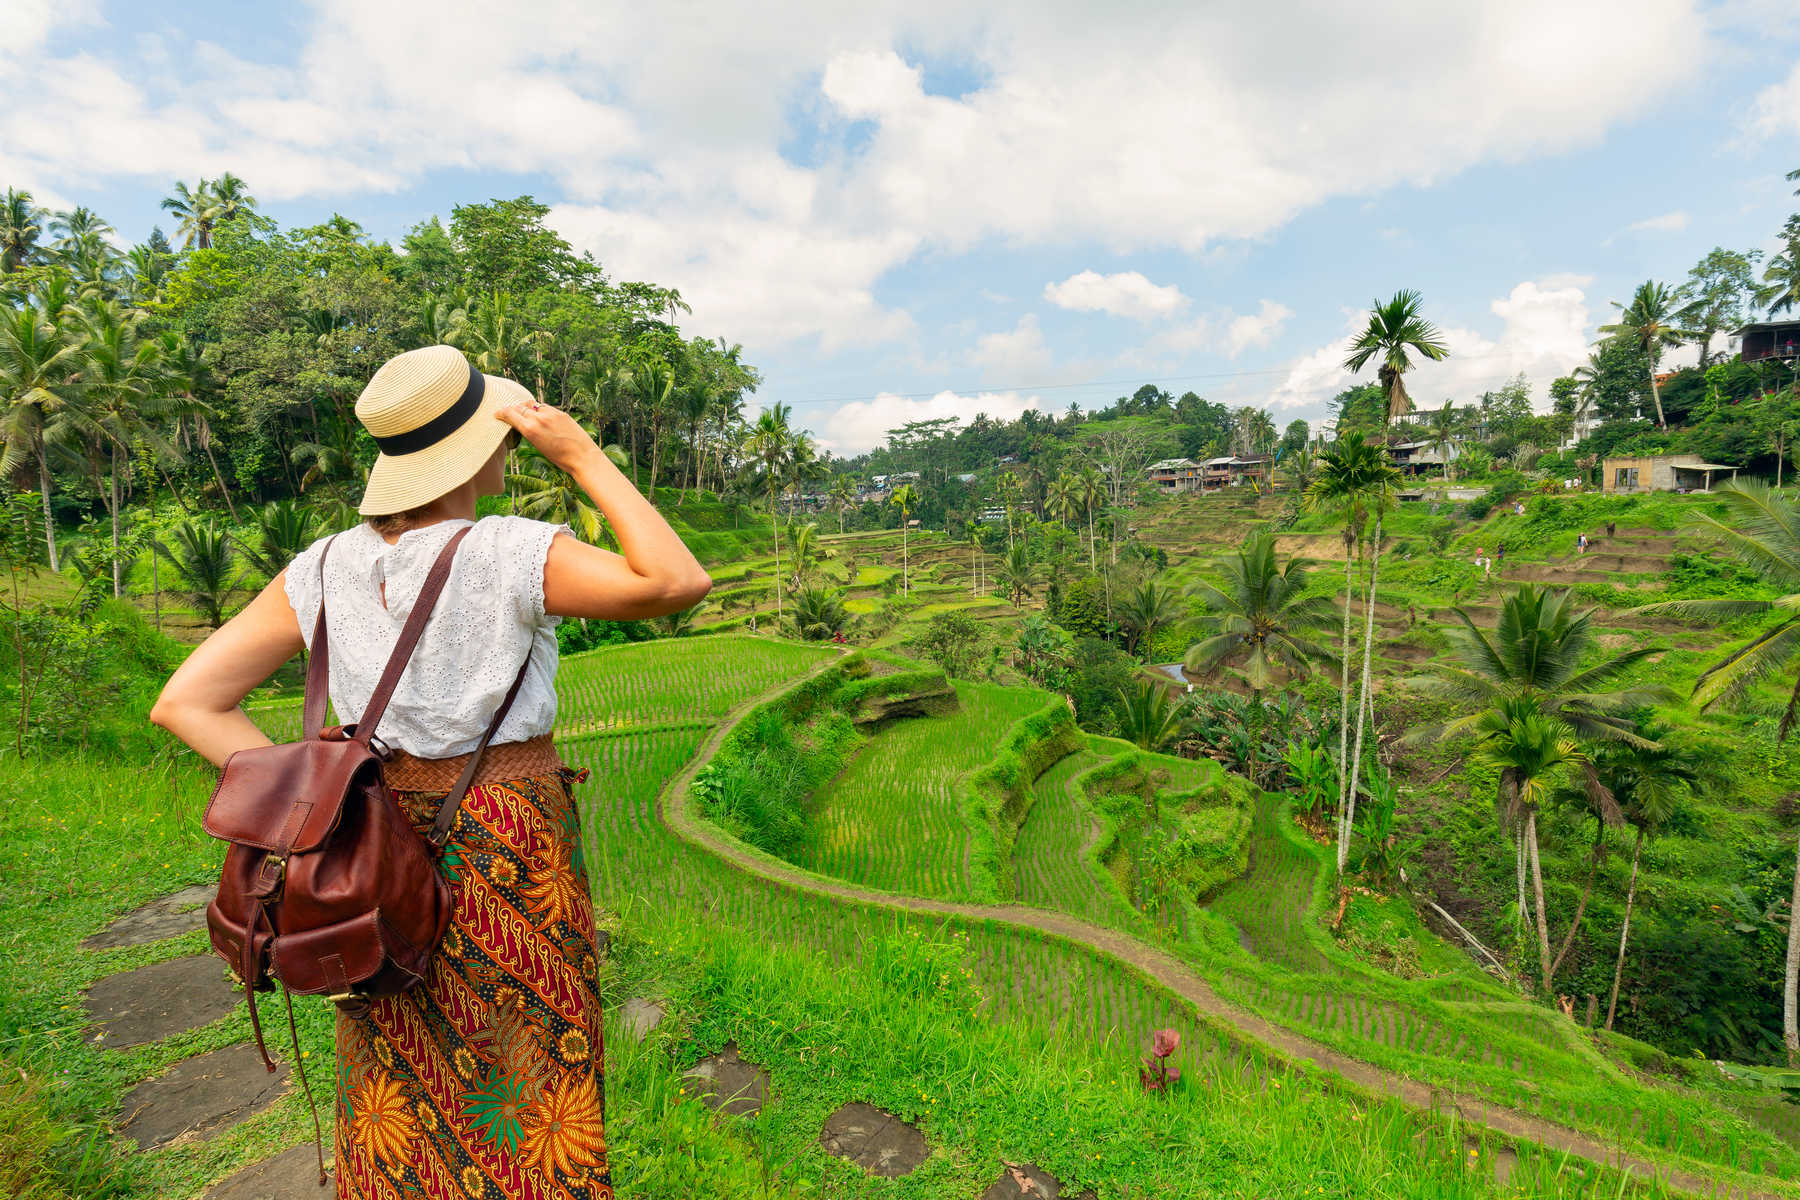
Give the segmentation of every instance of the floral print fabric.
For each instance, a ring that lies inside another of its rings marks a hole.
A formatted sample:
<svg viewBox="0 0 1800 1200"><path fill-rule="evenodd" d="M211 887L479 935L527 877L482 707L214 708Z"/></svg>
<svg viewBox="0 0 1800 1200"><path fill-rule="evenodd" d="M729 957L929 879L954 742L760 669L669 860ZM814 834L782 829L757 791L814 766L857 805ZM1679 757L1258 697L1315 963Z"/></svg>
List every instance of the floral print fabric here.
<svg viewBox="0 0 1800 1200"><path fill-rule="evenodd" d="M571 788L590 774L564 767L550 775L474 785L465 796L439 866L455 892L455 915L423 984L406 994L377 998L365 1017L337 1017L336 1179L338 1200L613 1200L603 1123L604 1063L594 919ZM396 791L401 808L423 833L445 792Z"/></svg>

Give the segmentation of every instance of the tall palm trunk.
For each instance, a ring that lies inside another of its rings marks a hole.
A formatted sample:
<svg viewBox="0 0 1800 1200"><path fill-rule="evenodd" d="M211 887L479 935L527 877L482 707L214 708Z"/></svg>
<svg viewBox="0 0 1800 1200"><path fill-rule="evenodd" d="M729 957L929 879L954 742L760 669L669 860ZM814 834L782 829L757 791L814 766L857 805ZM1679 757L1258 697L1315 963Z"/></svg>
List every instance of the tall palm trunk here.
<svg viewBox="0 0 1800 1200"><path fill-rule="evenodd" d="M1564 940L1550 967L1550 977L1553 979L1569 953L1582 921L1591 896L1599 865L1604 856L1604 843L1606 826L1604 820L1597 818L1595 842L1591 853L1589 866L1575 914Z"/></svg>
<svg viewBox="0 0 1800 1200"><path fill-rule="evenodd" d="M1525 839L1528 852L1536 909L1536 926L1541 972L1545 997L1551 997L1551 958L1549 949L1548 928L1537 836L1536 811L1535 806L1527 814L1525 825Z"/></svg>
<svg viewBox="0 0 1800 1200"><path fill-rule="evenodd" d="M1660 391L1656 377L1656 364L1653 357L1649 364L1649 372L1653 395L1653 400L1657 416L1657 423L1659 428L1666 429L1666 422L1660 400Z"/></svg>
<svg viewBox="0 0 1800 1200"><path fill-rule="evenodd" d="M1092 507L1088 507L1087 517L1089 536L1090 562L1090 573L1096 569L1095 540L1095 531Z"/></svg>
<svg viewBox="0 0 1800 1200"><path fill-rule="evenodd" d="M773 583L776 596L778 623L782 614L782 587L780 561L778 513L774 491L770 490L770 498L771 523L774 546L775 569Z"/></svg>
<svg viewBox="0 0 1800 1200"><path fill-rule="evenodd" d="M1377 594L1383 520L1383 515L1378 507L1373 538L1370 572L1365 604L1365 621L1361 688L1356 723L1355 742L1352 749L1351 769L1341 804L1343 816L1338 845L1338 870L1341 875L1345 869L1355 810L1355 799L1360 773L1366 715L1372 707L1371 675L1374 614Z"/></svg>
<svg viewBox="0 0 1800 1200"><path fill-rule="evenodd" d="M1784 979L1783 1005L1784 1037L1790 1066L1800 1066L1800 1028L1796 1019L1796 1004L1797 984L1800 980L1800 920L1790 916ZM1797 852L1795 882L1790 907L1790 915L1800 911L1800 852Z"/></svg>
<svg viewBox="0 0 1800 1200"><path fill-rule="evenodd" d="M903 558L903 595L910 597L908 544L907 533L907 514L904 508L902 514Z"/></svg>
<svg viewBox="0 0 1800 1200"><path fill-rule="evenodd" d="M1340 731L1337 761L1338 771L1339 818L1341 824L1348 764L1348 739L1350 720L1349 714L1351 634L1351 612L1354 596L1353 571L1355 540L1350 526L1347 520L1344 542L1346 557L1340 668Z"/></svg>
<svg viewBox="0 0 1800 1200"><path fill-rule="evenodd" d="M1604 1029L1610 1031L1613 1027L1634 902L1644 830L1640 825L1635 837L1630 878L1618 952ZM1791 1057L1793 1053L1793 989L1794 967L1796 962L1795 943L1790 929L1788 964L1788 987L1785 994L1784 1017ZM1796 872L1796 896L1800 898L1800 872Z"/></svg>
<svg viewBox="0 0 1800 1200"><path fill-rule="evenodd" d="M47 465L47 458L44 446L40 438L37 447L37 455L46 540L48 555L48 564L52 572L58 571L58 563L55 539L55 533L50 501L50 478Z"/></svg>
<svg viewBox="0 0 1800 1200"><path fill-rule="evenodd" d="M120 513L121 501L119 481L119 448L114 444L111 448L111 459L112 475L110 483L110 509L113 594L116 599L123 596L120 556Z"/></svg>

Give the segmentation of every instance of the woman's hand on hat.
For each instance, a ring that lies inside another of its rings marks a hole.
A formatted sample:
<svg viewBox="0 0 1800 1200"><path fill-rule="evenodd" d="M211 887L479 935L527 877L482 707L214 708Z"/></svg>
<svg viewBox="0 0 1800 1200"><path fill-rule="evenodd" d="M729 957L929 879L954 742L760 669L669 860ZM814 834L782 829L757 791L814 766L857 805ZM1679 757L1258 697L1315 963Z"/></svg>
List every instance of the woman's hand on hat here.
<svg viewBox="0 0 1800 1200"><path fill-rule="evenodd" d="M572 473L578 465L596 455L603 456L591 435L569 414L553 406L534 401L505 406L496 411L495 418L513 427L546 458L561 469Z"/></svg>

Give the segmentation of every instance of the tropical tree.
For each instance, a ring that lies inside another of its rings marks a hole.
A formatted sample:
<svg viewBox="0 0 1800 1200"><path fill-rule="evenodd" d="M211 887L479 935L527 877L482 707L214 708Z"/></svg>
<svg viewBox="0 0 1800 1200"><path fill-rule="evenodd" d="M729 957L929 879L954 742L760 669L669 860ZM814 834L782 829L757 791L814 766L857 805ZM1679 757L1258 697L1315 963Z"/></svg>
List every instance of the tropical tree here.
<svg viewBox="0 0 1800 1200"><path fill-rule="evenodd" d="M829 493L830 498L837 509L840 520L840 535L845 532L845 518L848 510L855 498L855 486L849 475L840 473L834 477Z"/></svg>
<svg viewBox="0 0 1800 1200"><path fill-rule="evenodd" d="M1237 672L1251 689L1257 729L1253 741L1260 742L1264 691L1275 681L1277 668L1298 671L1306 662L1328 660L1330 651L1312 638L1330 624L1331 598L1305 594L1310 560L1297 556L1278 566L1273 533L1265 531L1254 534L1244 546L1224 560L1218 581L1199 580L1190 587L1189 594L1204 602L1207 612L1197 620L1204 638L1190 646L1184 657L1184 670L1199 676L1226 665ZM1252 749L1248 774L1256 776L1256 751Z"/></svg>
<svg viewBox="0 0 1800 1200"><path fill-rule="evenodd" d="M1667 424L1660 401L1660 388L1656 378L1657 368L1662 351L1696 340L1697 335L1679 324L1683 315L1678 295L1659 282L1647 281L1638 286L1629 305L1612 302L1612 306L1620 310L1620 319L1615 323L1600 327L1600 332L1635 344L1646 357L1659 428L1666 428Z"/></svg>
<svg viewBox="0 0 1800 1200"><path fill-rule="evenodd" d="M747 446L756 464L768 502L772 535L774 539L774 587L777 603L777 617L779 621L782 611L782 596L777 495L785 477L793 451L793 434L789 424L790 407L778 402L760 414Z"/></svg>
<svg viewBox="0 0 1800 1200"><path fill-rule="evenodd" d="M506 482L513 495L516 515L553 524L568 524L575 535L589 544L604 545L608 536L604 516L573 478L530 445L522 443L516 450L517 458L516 468L506 474ZM619 446L609 443L602 449L608 458L623 470L626 456Z"/></svg>
<svg viewBox="0 0 1800 1200"><path fill-rule="evenodd" d="M827 640L842 632L848 621L842 591L817 584L810 584L801 588L796 595L792 619L796 631L803 640Z"/></svg>
<svg viewBox="0 0 1800 1200"><path fill-rule="evenodd" d="M971 547L971 595L979 595L980 581L981 524L978 520L972 518L965 520L964 533Z"/></svg>
<svg viewBox="0 0 1800 1200"><path fill-rule="evenodd" d="M710 601L702 601L683 609L666 614L657 619L665 635L672 638L687 636L693 633L697 617L712 606Z"/></svg>
<svg viewBox="0 0 1800 1200"><path fill-rule="evenodd" d="M36 459L50 569L58 569L54 522L50 505L51 482L45 436L47 425L65 403L68 382L78 368L81 345L63 311L47 311L44 304L28 303L0 310L0 443L0 478L11 479L26 462Z"/></svg>
<svg viewBox="0 0 1800 1200"><path fill-rule="evenodd" d="M1307 507L1336 515L1342 520L1345 566L1340 653L1340 696L1338 768L1338 793L1345 805L1339 814L1339 869L1347 862L1349 833L1355 801L1349 749L1352 639L1351 616L1354 593L1353 573L1358 543L1371 504L1380 500L1385 489L1394 484L1397 473L1379 447L1369 444L1359 430L1346 434L1321 453L1316 477L1306 496ZM1372 610L1372 590L1365 604ZM1369 660L1365 654L1364 672L1366 676Z"/></svg>
<svg viewBox="0 0 1800 1200"><path fill-rule="evenodd" d="M1048 514L1058 519L1066 529L1069 521L1080 510L1079 489L1073 477L1065 472L1047 484L1045 496L1045 507Z"/></svg>
<svg viewBox="0 0 1800 1200"><path fill-rule="evenodd" d="M227 170L209 188L212 204L216 211L215 224L222 224L230 222L255 210L257 202L249 193L245 181Z"/></svg>
<svg viewBox="0 0 1800 1200"><path fill-rule="evenodd" d="M176 182L170 195L163 198L160 206L178 218L177 232L182 238L183 248L207 249L211 247L213 230L220 218L221 208L207 180L201 179L196 187L190 189L185 182Z"/></svg>
<svg viewBox="0 0 1800 1200"><path fill-rule="evenodd" d="M1012 549L1014 536L1013 515L1022 493L1022 486L1017 475L1010 470L1000 476L997 486L1005 513L1007 528L1009 553Z"/></svg>
<svg viewBox="0 0 1800 1200"><path fill-rule="evenodd" d="M224 608L242 581L237 569L236 554L231 541L212 518L184 521L173 530L174 549L157 540L152 546L176 572L180 586L173 590L203 615L214 630L224 623Z"/></svg>
<svg viewBox="0 0 1800 1200"><path fill-rule="evenodd" d="M1089 539L1090 570L1096 569L1095 534L1095 515L1105 501L1107 494L1106 486L1098 470L1089 465L1076 476L1079 498L1087 520Z"/></svg>
<svg viewBox="0 0 1800 1200"><path fill-rule="evenodd" d="M1609 996L1605 1028L1612 1029L1627 949L1643 844L1647 838L1656 836L1675 815L1684 795L1705 785L1709 778L1705 763L1691 749L1668 741L1665 728L1646 729L1661 743L1657 746L1608 745L1595 754L1600 779L1616 799L1624 821L1635 830L1630 871L1614 975ZM1567 954L1568 945L1566 941L1562 953Z"/></svg>
<svg viewBox="0 0 1800 1200"><path fill-rule="evenodd" d="M1725 521L1697 511L1688 519L1729 555L1781 594L1773 599L1698 599L1658 602L1635 610L1647 614L1665 614L1717 623L1739 616L1773 616L1777 619L1749 641L1730 650L1704 670L1695 683L1691 699L1703 710L1741 699L1760 679L1789 670L1800 654L1800 504L1784 498L1758 481L1734 479L1714 489L1728 507ZM1800 1064L1800 919L1790 920L1784 979L1784 1037L1790 1059ZM1792 684L1781 681L1790 694L1776 730L1777 742L1785 742L1800 709L1800 672L1795 672ZM1800 914L1800 848L1797 844L1793 907Z"/></svg>
<svg viewBox="0 0 1800 1200"><path fill-rule="evenodd" d="M996 577L1007 590L1011 602L1016 605L1024 598L1030 596L1036 580L1036 570L1029 558L1027 546L1022 542L1011 546L996 570Z"/></svg>
<svg viewBox="0 0 1800 1200"><path fill-rule="evenodd" d="M1153 579L1146 579L1122 596L1117 605L1117 615L1127 634L1127 652L1136 653L1161 629L1179 618L1181 611L1178 593L1171 586Z"/></svg>
<svg viewBox="0 0 1800 1200"><path fill-rule="evenodd" d="M1144 750L1154 752L1163 750L1179 737L1185 725L1185 717L1181 706L1171 701L1167 688L1153 681L1140 679L1120 686L1115 711L1118 720L1120 737Z"/></svg>
<svg viewBox="0 0 1800 1200"><path fill-rule="evenodd" d="M1643 647L1606 657L1587 668L1580 664L1598 646L1592 627L1593 610L1575 611L1570 591L1524 585L1505 598L1492 634L1479 628L1461 607L1452 610L1461 624L1445 631L1452 649L1449 662L1431 664L1428 674L1414 682L1418 690L1450 701L1465 712L1448 722L1408 733L1407 741L1449 740L1473 733L1502 773L1497 801L1504 830L1513 838L1518 867L1518 910L1522 917L1530 911L1524 891L1526 868L1538 872L1535 816L1545 792L1571 769L1584 769L1583 781L1600 790L1586 755L1571 739L1651 747L1657 745L1637 731L1632 712L1669 698L1668 690L1655 684L1608 688L1656 647ZM1547 918L1540 902L1536 916L1542 974L1547 991L1552 960L1549 953Z"/></svg>
<svg viewBox="0 0 1800 1200"><path fill-rule="evenodd" d="M31 192L8 188L0 208L0 274L11 274L32 263L37 255L39 241L44 231L45 210L36 205Z"/></svg>
<svg viewBox="0 0 1800 1200"><path fill-rule="evenodd" d="M808 522L800 525L790 525L790 553L795 569L795 577L798 582L804 582L809 571L816 563L821 551L816 523Z"/></svg>
<svg viewBox="0 0 1800 1200"><path fill-rule="evenodd" d="M1419 315L1423 297L1413 290L1401 290L1384 304L1378 300L1373 303L1366 328L1351 344L1344 365L1351 372L1359 372L1372 360L1378 360L1378 379L1386 401L1383 420L1384 442L1387 422L1411 413L1413 405L1404 385L1404 376L1413 366L1412 353L1439 362L1450 354L1434 325Z"/></svg>
<svg viewBox="0 0 1800 1200"><path fill-rule="evenodd" d="M1764 271L1763 283L1756 293L1756 303L1766 306L1769 315L1774 316L1800 306L1800 213L1789 218L1782 232L1782 249L1770 259Z"/></svg>
<svg viewBox="0 0 1800 1200"><path fill-rule="evenodd" d="M904 595L910 595L908 544L908 519L913 508L917 506L919 499L918 491L910 484L904 484L894 490L890 497L889 503L900 509L903 553L903 567L902 586Z"/></svg>
<svg viewBox="0 0 1800 1200"><path fill-rule="evenodd" d="M253 544L236 539L239 550L257 570L273 578L320 535L319 520L313 507L288 500L273 501L254 513L257 537Z"/></svg>
<svg viewBox="0 0 1800 1200"><path fill-rule="evenodd" d="M1431 412L1428 424L1428 439L1443 461L1446 480L1454 480L1454 466L1451 455L1456 444L1460 423L1452 402L1447 399L1441 409Z"/></svg>

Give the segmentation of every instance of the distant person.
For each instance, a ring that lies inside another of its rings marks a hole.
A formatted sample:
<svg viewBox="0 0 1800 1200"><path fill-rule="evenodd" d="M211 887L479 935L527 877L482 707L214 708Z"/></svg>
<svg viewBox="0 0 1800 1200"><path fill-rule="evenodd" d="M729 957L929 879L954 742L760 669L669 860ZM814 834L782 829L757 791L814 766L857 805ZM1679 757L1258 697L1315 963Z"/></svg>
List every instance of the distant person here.
<svg viewBox="0 0 1800 1200"><path fill-rule="evenodd" d="M1613 539L1616 534L1616 522L1610 520L1606 526L1607 536L1609 540Z"/></svg>
<svg viewBox="0 0 1800 1200"><path fill-rule="evenodd" d="M1503 565L1504 559L1504 543L1497 543L1495 557L1495 562L1500 565Z"/></svg>
<svg viewBox="0 0 1800 1200"><path fill-rule="evenodd" d="M1485 555L1485 548L1479 547L1475 550L1474 564L1478 567L1482 565Z"/></svg>
<svg viewBox="0 0 1800 1200"><path fill-rule="evenodd" d="M1585 532L1578 533L1576 546L1578 554L1584 554L1588 544L1588 539Z"/></svg>
<svg viewBox="0 0 1800 1200"><path fill-rule="evenodd" d="M1524 515L1524 505L1522 500L1515 500L1514 511L1515 515L1522 516Z"/></svg>

